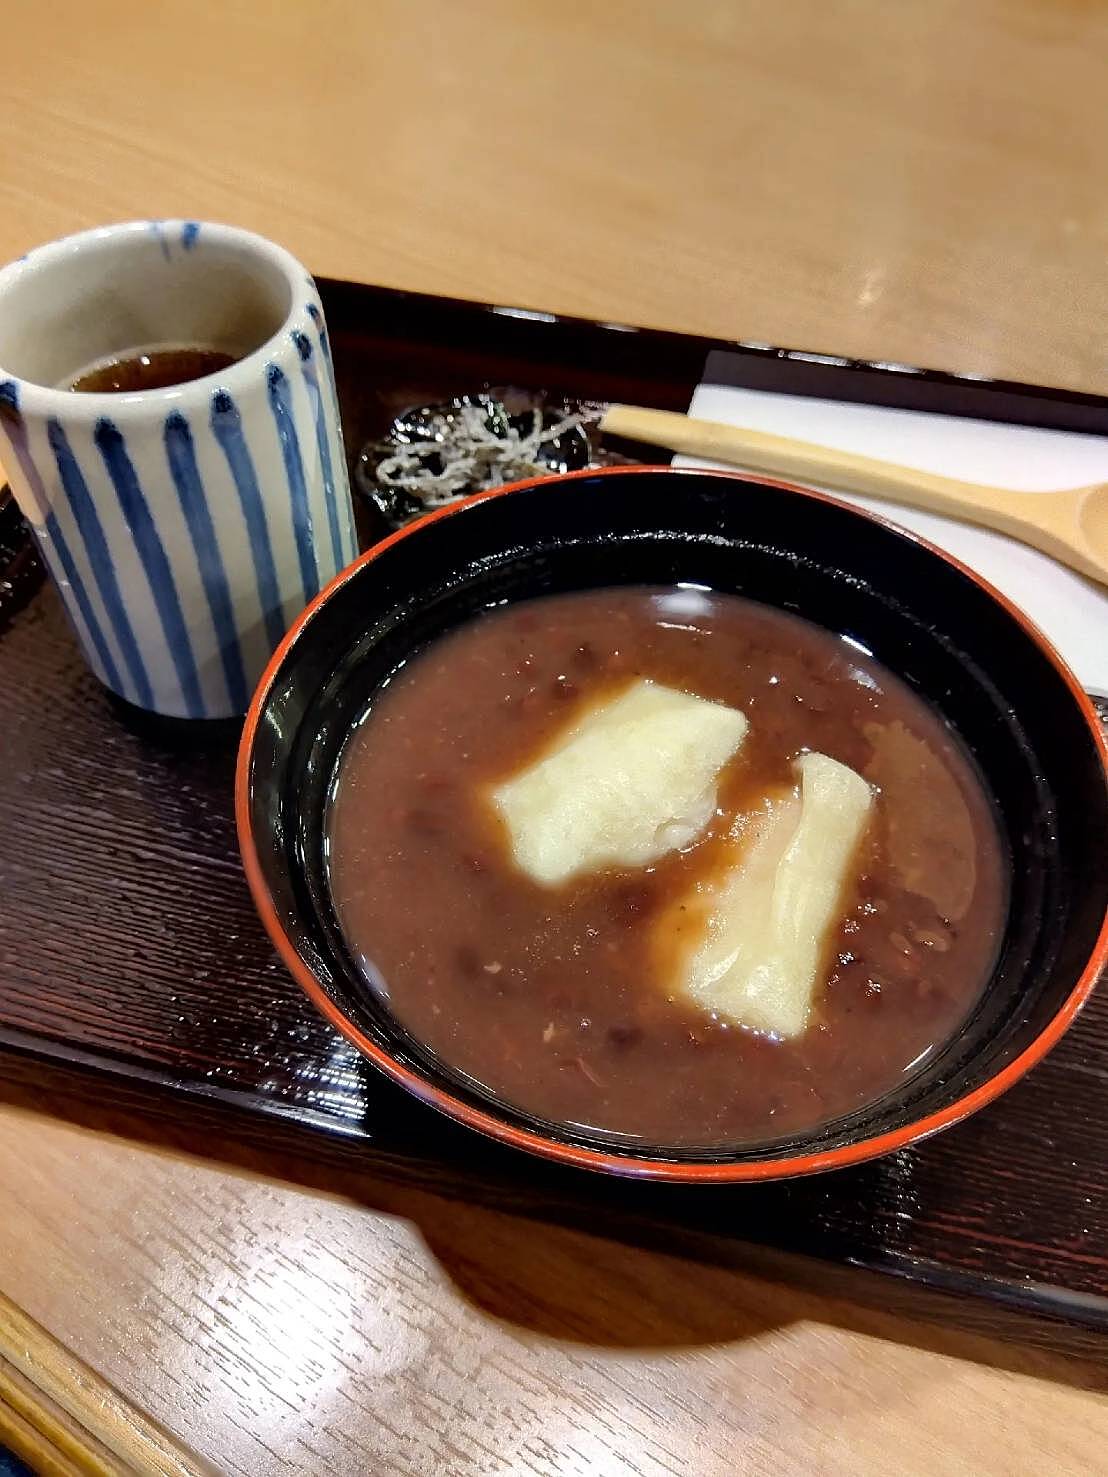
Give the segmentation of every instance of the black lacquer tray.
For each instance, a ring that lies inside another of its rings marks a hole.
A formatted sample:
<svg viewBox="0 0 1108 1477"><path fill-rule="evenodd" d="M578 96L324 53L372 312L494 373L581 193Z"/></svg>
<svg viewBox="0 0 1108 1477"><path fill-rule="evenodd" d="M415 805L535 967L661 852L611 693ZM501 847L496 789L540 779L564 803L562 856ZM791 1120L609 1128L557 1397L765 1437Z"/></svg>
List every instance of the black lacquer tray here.
<svg viewBox="0 0 1108 1477"><path fill-rule="evenodd" d="M1088 1353L1108 1327L1108 990L1099 992L1049 1059L995 1105L932 1141L860 1168L789 1184L701 1189L608 1180L518 1157L450 1124L381 1078L320 1020L275 958L246 895L231 817L236 731L138 725L111 704L85 668L12 504L0 507L0 1075L28 1090L101 1102L114 1098L154 1119L167 1109L269 1144L413 1178L471 1196L724 1260L780 1259L835 1288L845 1267L893 1274L861 1281L884 1302L957 1312L963 1323L1012 1329ZM864 364L323 281L350 457L404 409L494 384L683 410L703 379L763 389L1108 435L1108 399L1046 389ZM624 444L618 454L657 462L658 453ZM936 1294L973 1293L956 1305Z"/></svg>

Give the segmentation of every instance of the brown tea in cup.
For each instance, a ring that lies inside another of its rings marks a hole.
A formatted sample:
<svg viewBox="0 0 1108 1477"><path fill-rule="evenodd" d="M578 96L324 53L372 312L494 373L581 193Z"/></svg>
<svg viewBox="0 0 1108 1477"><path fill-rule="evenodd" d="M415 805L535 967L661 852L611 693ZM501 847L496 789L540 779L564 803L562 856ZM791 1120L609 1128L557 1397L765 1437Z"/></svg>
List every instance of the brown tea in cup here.
<svg viewBox="0 0 1108 1477"><path fill-rule="evenodd" d="M236 356L217 349L190 346L140 349L91 366L80 372L68 385L73 391L88 393L132 393L165 388L195 380L218 372L235 362Z"/></svg>

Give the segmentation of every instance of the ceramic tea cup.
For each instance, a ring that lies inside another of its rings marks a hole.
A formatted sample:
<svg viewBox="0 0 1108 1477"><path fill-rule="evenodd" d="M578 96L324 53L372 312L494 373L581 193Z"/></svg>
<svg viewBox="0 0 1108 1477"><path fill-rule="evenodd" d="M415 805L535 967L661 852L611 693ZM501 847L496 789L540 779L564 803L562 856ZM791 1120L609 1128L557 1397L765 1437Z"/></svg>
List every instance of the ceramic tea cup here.
<svg viewBox="0 0 1108 1477"><path fill-rule="evenodd" d="M292 619L358 552L329 346L317 288L307 270L282 248L242 229L187 221L157 221L105 226L43 246L0 271L0 457L16 500L35 534L91 669L110 690L141 708L174 717L217 718L244 713L256 680ZM93 369L115 363L125 366L123 380L140 388L73 390ZM181 350L200 377L159 384L156 370L167 350Z"/></svg>

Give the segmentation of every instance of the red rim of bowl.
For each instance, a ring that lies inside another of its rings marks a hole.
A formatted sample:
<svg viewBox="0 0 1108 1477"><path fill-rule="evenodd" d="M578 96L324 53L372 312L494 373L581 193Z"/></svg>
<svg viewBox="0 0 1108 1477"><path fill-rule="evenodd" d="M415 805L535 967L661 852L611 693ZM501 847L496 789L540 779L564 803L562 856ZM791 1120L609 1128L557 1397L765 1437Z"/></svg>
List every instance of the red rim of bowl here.
<svg viewBox="0 0 1108 1477"><path fill-rule="evenodd" d="M448 1116L494 1139L548 1158L601 1172L677 1182L752 1182L791 1177L850 1166L900 1149L961 1121L1005 1092L1051 1049L1073 1022L1108 962L1108 912L1087 963L1069 996L1032 1042L988 1080L944 1108L894 1130L827 1150L754 1161L695 1163L637 1157L561 1142L533 1130L518 1128L459 1099L397 1061L354 1024L333 1001L297 951L283 926L261 870L250 819L250 773L255 735L263 707L280 666L317 609L354 574L400 540L418 533L420 528L487 499L528 489L555 478L538 477L480 492L427 515L383 539L334 577L300 614L276 650L260 680L248 710L238 752L235 787L236 824L246 878L263 926L295 980L330 1023L391 1079ZM714 469L710 475L779 488L843 508L887 526L955 566L1002 606L1036 644L1062 677L1089 728L1107 770L1108 747L1091 701L1047 638L1009 599L964 563L899 525L826 494L782 480ZM705 475L700 469L637 465L582 470L557 476L558 481L664 472L669 475Z"/></svg>

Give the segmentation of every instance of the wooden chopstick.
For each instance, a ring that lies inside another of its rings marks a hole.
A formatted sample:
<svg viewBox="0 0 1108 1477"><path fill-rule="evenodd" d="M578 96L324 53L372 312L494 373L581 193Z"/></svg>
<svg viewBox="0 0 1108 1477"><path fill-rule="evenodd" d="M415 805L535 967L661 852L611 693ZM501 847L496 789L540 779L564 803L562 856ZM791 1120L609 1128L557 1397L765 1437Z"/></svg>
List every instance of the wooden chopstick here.
<svg viewBox="0 0 1108 1477"><path fill-rule="evenodd" d="M0 1440L42 1477L181 1477L212 1477L212 1470L142 1412L0 1292Z"/></svg>

